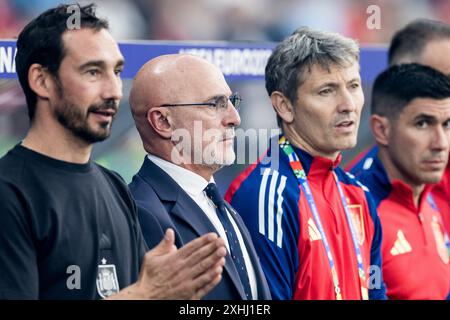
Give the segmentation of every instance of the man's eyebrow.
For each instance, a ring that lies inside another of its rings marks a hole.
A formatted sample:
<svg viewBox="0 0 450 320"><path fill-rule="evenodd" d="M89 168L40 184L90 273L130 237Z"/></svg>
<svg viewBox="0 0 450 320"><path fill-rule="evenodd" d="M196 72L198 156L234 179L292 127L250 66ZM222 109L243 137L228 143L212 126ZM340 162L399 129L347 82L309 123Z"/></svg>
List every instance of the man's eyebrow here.
<svg viewBox="0 0 450 320"><path fill-rule="evenodd" d="M90 67L95 67L104 68L106 67L106 63L102 60L91 60L93 61L89 61L83 64L79 67L79 70L83 70ZM123 67L125 62L124 59L120 59L116 64L115 68L116 67Z"/></svg>
<svg viewBox="0 0 450 320"><path fill-rule="evenodd" d="M124 59L120 59L116 64L116 67L123 67L125 63L125 60Z"/></svg>
<svg viewBox="0 0 450 320"><path fill-rule="evenodd" d="M211 96L206 99L206 101L209 101L214 100L219 98L224 97L228 98L228 96L224 94L217 94L212 96Z"/></svg>
<svg viewBox="0 0 450 320"><path fill-rule="evenodd" d="M330 81L323 83L319 85L318 84L318 88L327 87L327 86L332 87L334 88L339 87L339 82L333 81ZM347 84L357 82L359 83L360 82L360 78L355 77L345 83Z"/></svg>
<svg viewBox="0 0 450 320"><path fill-rule="evenodd" d="M359 82L362 80L360 78L356 77L348 81L346 82L348 83Z"/></svg>
<svg viewBox="0 0 450 320"><path fill-rule="evenodd" d="M435 116L424 113L421 113L417 115L412 119L417 120L422 120L435 121L437 120Z"/></svg>
<svg viewBox="0 0 450 320"><path fill-rule="evenodd" d="M81 70L85 69L89 67L99 67L104 68L106 64L105 63L104 61L100 60L92 60L94 61L89 61L83 64L79 67L79 70Z"/></svg>
<svg viewBox="0 0 450 320"><path fill-rule="evenodd" d="M339 84L336 82L332 81L328 81L328 82L323 83L319 85L318 84L318 88L329 87L335 88L339 87Z"/></svg>

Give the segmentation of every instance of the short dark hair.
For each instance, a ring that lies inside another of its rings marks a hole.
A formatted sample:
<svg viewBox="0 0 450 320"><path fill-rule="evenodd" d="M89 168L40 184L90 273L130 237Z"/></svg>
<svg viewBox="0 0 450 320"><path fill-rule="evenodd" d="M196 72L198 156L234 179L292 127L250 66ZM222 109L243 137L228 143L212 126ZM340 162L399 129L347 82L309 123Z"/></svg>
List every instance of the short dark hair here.
<svg viewBox="0 0 450 320"><path fill-rule="evenodd" d="M265 84L269 97L275 91L280 91L294 104L297 99L297 89L305 80L307 72L311 69L313 65L318 65L328 69L334 65L338 65L342 66L347 65L354 61L358 62L359 58L359 48L358 43L354 40L335 33L316 30L306 27L301 27L296 30L276 47L269 58L265 70ZM281 119L277 114L277 122L281 128Z"/></svg>
<svg viewBox="0 0 450 320"><path fill-rule="evenodd" d="M388 53L388 59L389 65L394 65L404 63L420 62L421 55L427 43L434 40L450 38L450 25L440 21L424 19L418 19L410 23L396 33L391 42Z"/></svg>
<svg viewBox="0 0 450 320"><path fill-rule="evenodd" d="M408 104L416 98L429 98L439 100L450 98L450 78L444 74L428 66L413 63L411 64L404 64L393 66L382 72L376 79L373 86L371 106L371 113L387 117L394 120Z"/></svg>
<svg viewBox="0 0 450 320"><path fill-rule="evenodd" d="M37 97L34 91L30 87L28 81L28 72L31 65L35 63L39 64L46 68L49 72L57 78L59 67L65 55L65 50L62 38L63 33L68 30L67 23L73 14L72 9L74 5L66 4L48 10L43 13L26 25L19 35L17 42L16 66L18 77L26 98L30 121L33 120L36 107ZM80 28L89 28L97 31L101 29L108 29L108 22L103 19L99 19L95 14L95 5L91 4L84 6L77 4L80 14Z"/></svg>

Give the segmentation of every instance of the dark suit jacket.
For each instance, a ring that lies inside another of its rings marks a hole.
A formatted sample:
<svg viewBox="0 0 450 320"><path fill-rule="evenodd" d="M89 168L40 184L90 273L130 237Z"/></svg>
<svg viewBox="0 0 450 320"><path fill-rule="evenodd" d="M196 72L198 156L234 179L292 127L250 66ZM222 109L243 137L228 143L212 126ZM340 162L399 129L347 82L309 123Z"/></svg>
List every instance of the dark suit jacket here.
<svg viewBox="0 0 450 320"><path fill-rule="evenodd" d="M140 171L134 176L130 185L130 189L135 199L138 208L139 220L143 234L149 248L156 246L162 239L166 229L170 227L175 231L177 248L204 234L217 231L201 208L195 202L171 177L146 157ZM245 296L243 287L231 257L227 254L222 280L204 299L219 300L244 300ZM228 211L229 209L242 235L255 271L258 291L258 299L263 300L270 299L270 292L249 233L241 218L227 202Z"/></svg>

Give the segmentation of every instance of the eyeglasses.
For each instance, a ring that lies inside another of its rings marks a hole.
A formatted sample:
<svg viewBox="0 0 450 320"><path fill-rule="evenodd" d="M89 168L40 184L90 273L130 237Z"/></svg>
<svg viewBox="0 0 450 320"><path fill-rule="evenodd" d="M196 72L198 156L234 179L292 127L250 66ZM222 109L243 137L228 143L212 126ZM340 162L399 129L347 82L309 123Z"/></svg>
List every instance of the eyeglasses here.
<svg viewBox="0 0 450 320"><path fill-rule="evenodd" d="M185 107L194 106L208 106L217 110L225 111L228 107L228 101L230 101L236 110L237 111L239 112L240 102L241 104L242 99L240 95L236 92L232 94L232 95L228 97L224 95L218 96L213 98L211 102L189 103L166 104L162 104L161 107L170 107L187 106Z"/></svg>

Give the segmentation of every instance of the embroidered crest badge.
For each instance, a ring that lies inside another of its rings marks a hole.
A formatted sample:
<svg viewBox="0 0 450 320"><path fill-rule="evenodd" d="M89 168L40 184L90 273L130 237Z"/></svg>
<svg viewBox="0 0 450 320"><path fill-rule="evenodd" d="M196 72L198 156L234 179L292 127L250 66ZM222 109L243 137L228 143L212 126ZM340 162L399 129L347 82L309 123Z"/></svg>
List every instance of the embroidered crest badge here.
<svg viewBox="0 0 450 320"><path fill-rule="evenodd" d="M436 246L437 251L440 257L445 264L448 264L450 259L449 258L449 252L447 249L446 241L444 233L442 231L441 226L439 223L439 219L435 216L433 216L432 219L431 224L431 228L432 228L435 240Z"/></svg>
<svg viewBox="0 0 450 320"><path fill-rule="evenodd" d="M352 220L358 240L359 245L363 244L365 239L364 224L363 213L362 206L358 204L349 204L348 206Z"/></svg>
<svg viewBox="0 0 450 320"><path fill-rule="evenodd" d="M119 287L116 269L114 264L106 264L106 260L104 257L102 260L102 264L98 266L98 273L96 283L97 287L97 291L100 297L106 298L114 294L119 292Z"/></svg>

